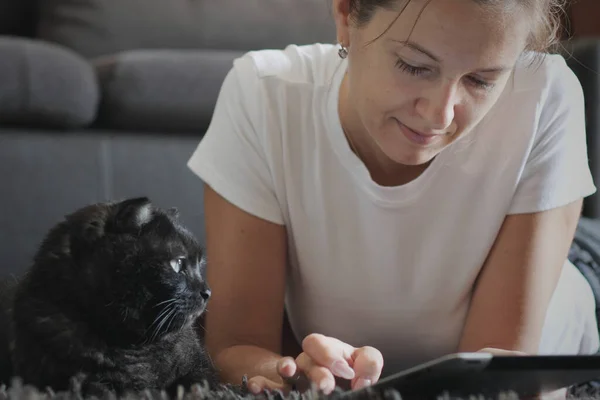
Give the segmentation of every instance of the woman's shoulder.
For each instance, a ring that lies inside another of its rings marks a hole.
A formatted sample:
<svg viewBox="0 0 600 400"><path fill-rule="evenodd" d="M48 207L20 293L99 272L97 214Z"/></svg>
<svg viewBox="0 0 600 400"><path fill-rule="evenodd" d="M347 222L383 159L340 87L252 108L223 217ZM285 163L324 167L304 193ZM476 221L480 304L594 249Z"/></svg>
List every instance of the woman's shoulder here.
<svg viewBox="0 0 600 400"><path fill-rule="evenodd" d="M337 51L334 45L318 43L303 45L290 45L282 49L266 49L250 51L234 60L233 68L236 73L245 79L263 81L277 81L292 84L322 85L327 83L338 64L336 58Z"/></svg>
<svg viewBox="0 0 600 400"><path fill-rule="evenodd" d="M585 133L583 91L577 77L571 69L563 56L559 54L531 53L525 54L519 59L500 96L478 126L478 133L472 141L480 143L481 154L486 154L492 147L497 154L510 154L520 160L521 155L527 159L533 151L545 151L544 145L551 142L561 143L563 137L568 136L574 140Z"/></svg>
<svg viewBox="0 0 600 400"><path fill-rule="evenodd" d="M524 54L518 62L515 71L515 90L521 92L529 92L535 96L541 104L563 100L569 101L574 99L569 96L582 96L582 87L575 73L569 66L565 58L562 54L554 53L540 53L530 52Z"/></svg>
<svg viewBox="0 0 600 400"><path fill-rule="evenodd" d="M280 128L273 125L273 121L281 121L308 115L313 115L312 110L326 98L326 89L330 87L341 61L337 55L337 49L332 45L318 43L309 45L290 45L283 49L266 49L247 52L234 60L233 65L222 86L217 105L227 104L237 111L232 116L251 123L266 136L271 131L281 135ZM296 126L303 121L296 121L292 125Z"/></svg>
<svg viewBox="0 0 600 400"><path fill-rule="evenodd" d="M491 122L506 127L506 123L512 123L517 131L517 127L529 126L534 128L530 133L540 139L538 133L558 118L572 118L583 113L583 89L577 77L561 54L547 54L530 52L523 55L516 64L515 68L493 110L486 119Z"/></svg>

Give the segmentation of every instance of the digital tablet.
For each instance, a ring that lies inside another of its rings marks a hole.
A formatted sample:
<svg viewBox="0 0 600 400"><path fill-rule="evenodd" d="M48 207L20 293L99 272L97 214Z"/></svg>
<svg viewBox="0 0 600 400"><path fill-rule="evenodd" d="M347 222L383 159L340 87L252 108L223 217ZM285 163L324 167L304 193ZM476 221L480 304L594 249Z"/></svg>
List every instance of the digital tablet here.
<svg viewBox="0 0 600 400"><path fill-rule="evenodd" d="M482 395L486 398L497 398L501 394L515 393L521 398L525 398L588 382L600 378L600 355L537 355L517 356L495 355L479 353L458 353L439 358L381 379L371 387L345 392L343 393L355 399L374 391L383 397L388 389L396 389L403 400L412 399L437 399L445 395L451 398L465 398Z"/></svg>

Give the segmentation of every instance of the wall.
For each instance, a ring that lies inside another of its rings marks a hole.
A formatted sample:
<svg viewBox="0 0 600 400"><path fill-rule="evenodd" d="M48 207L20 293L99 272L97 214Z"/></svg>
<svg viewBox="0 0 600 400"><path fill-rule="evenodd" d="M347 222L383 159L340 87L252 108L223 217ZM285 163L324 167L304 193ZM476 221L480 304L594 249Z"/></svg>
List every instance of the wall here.
<svg viewBox="0 0 600 400"><path fill-rule="evenodd" d="M569 7L570 25L569 30L572 37L592 36L596 36L600 37L600 0L573 0Z"/></svg>

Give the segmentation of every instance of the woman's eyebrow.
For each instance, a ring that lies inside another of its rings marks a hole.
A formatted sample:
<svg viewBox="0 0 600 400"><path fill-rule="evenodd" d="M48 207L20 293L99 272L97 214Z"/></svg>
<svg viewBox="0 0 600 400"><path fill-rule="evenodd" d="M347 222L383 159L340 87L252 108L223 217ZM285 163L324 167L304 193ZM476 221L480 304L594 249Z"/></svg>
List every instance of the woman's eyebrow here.
<svg viewBox="0 0 600 400"><path fill-rule="evenodd" d="M441 62L439 58L432 54L432 53L421 46L413 42L406 40L388 39L390 40L404 45L410 48L415 51L419 52L427 56L436 62L440 63Z"/></svg>
<svg viewBox="0 0 600 400"><path fill-rule="evenodd" d="M441 62L440 58L435 55L430 51L416 43L408 40L388 39L392 41L399 43L408 47L413 50L423 54L438 63L442 63ZM500 65L502 66L488 67L473 71L479 73L486 73L503 72L513 69L509 66Z"/></svg>

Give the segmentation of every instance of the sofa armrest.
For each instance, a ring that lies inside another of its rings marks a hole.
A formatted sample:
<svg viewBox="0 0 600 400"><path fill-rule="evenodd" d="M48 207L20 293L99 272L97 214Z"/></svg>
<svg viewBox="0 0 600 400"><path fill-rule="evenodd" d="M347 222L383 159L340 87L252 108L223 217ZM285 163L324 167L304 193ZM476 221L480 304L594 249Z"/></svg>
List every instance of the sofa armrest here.
<svg viewBox="0 0 600 400"><path fill-rule="evenodd" d="M577 76L582 85L586 104L585 109L587 132L587 141L590 166L594 180L598 186L600 175L600 39L596 38L586 38L573 40L565 43L565 58L568 64ZM589 217L596 218L600 218L600 194L596 193L586 199L584 206L584 215Z"/></svg>
<svg viewBox="0 0 600 400"><path fill-rule="evenodd" d="M169 49L159 50L133 50L102 57L92 60L98 75L102 93L102 97L97 124L101 128L141 131L180 132L191 132L202 135L209 124L222 82L233 65L233 60L243 53L236 51Z"/></svg>
<svg viewBox="0 0 600 400"><path fill-rule="evenodd" d="M72 51L61 46L33 39L4 36L0 36L0 124L68 128L74 128L86 126L92 123L95 117L99 100L99 91L94 71L90 64Z"/></svg>

